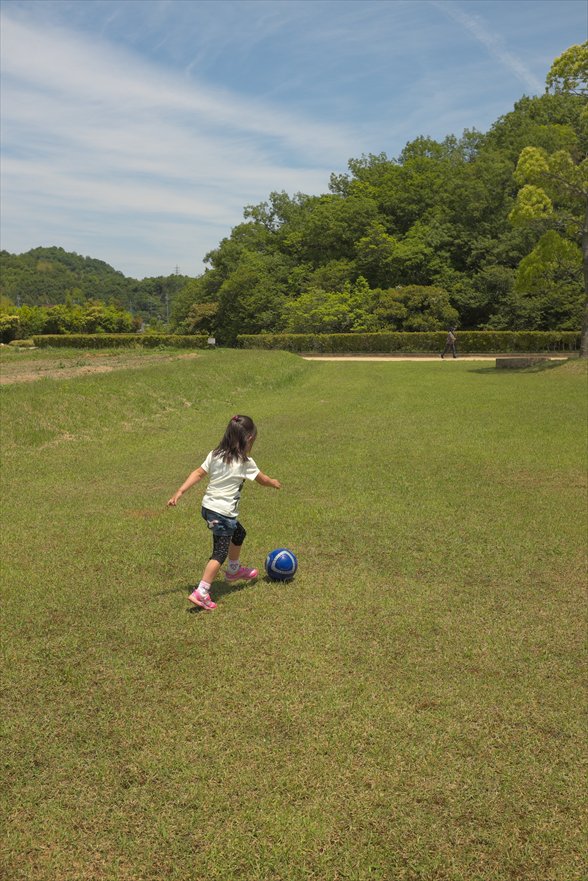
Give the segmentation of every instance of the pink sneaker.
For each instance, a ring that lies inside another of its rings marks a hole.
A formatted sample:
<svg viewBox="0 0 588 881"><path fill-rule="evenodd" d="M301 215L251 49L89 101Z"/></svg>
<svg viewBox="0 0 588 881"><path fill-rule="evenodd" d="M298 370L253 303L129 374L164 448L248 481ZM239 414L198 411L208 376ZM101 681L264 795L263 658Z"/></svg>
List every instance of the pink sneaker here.
<svg viewBox="0 0 588 881"><path fill-rule="evenodd" d="M226 580L231 582L243 579L252 580L258 577L259 572L257 568L240 567L236 572L231 574L227 569L226 574Z"/></svg>
<svg viewBox="0 0 588 881"><path fill-rule="evenodd" d="M202 608L206 610L212 610L216 608L217 604L212 601L208 593L202 596L197 587L188 598L189 601Z"/></svg>

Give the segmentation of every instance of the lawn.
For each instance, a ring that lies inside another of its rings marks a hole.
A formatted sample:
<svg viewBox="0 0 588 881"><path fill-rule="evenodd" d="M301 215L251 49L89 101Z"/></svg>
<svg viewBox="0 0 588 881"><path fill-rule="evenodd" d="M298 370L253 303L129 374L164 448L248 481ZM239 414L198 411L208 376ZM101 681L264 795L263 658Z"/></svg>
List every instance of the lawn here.
<svg viewBox="0 0 588 881"><path fill-rule="evenodd" d="M0 870L11 881L584 881L587 876L582 818L585 749L586 371L579 361L531 371L497 371L488 363L310 363L288 353L222 351L122 365L112 372L18 382L0 388L2 407L3 706L2 711L3 827ZM211 550L200 512L201 486L189 491L175 510L164 507L168 498L218 441L229 418L236 412L251 414L260 429L253 456L264 471L284 484L281 493L247 484L240 515L248 531L243 562L260 567L268 550L285 544L299 555L299 573L291 584L213 585L214 613L190 607L187 599ZM2 364L37 358L33 352L2 354ZM62 351L42 357L67 362Z"/></svg>

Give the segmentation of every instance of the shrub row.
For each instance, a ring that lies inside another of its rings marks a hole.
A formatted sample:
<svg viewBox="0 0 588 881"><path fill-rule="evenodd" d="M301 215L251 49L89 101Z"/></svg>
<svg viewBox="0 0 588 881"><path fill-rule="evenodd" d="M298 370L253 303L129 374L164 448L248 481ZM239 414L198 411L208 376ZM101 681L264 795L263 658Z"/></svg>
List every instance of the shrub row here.
<svg viewBox="0 0 588 881"><path fill-rule="evenodd" d="M72 334L36 335L32 338L35 345L39 347L55 347L88 348L92 349L103 348L120 348L138 346L149 348L153 348L161 346L181 348L208 348L208 336L177 335L149 333L145 334L113 334L101 333L99 334Z"/></svg>
<svg viewBox="0 0 588 881"><path fill-rule="evenodd" d="M239 335L236 342L243 348L281 349L293 352L316 353L347 353L351 354L366 353L438 353L443 350L447 334L443 332L417 332L325 334L277 334ZM565 331L544 332L540 331L460 331L456 333L458 353L498 353L523 352L577 351L580 347L580 333Z"/></svg>
<svg viewBox="0 0 588 881"><path fill-rule="evenodd" d="M51 306L34 306L24 305L20 307L10 306L0 307L0 341L7 344L14 339L30 338L34 335L61 334L131 333L139 331L140 323L138 318L118 307L95 300L91 300L82 305L70 305L62 304Z"/></svg>

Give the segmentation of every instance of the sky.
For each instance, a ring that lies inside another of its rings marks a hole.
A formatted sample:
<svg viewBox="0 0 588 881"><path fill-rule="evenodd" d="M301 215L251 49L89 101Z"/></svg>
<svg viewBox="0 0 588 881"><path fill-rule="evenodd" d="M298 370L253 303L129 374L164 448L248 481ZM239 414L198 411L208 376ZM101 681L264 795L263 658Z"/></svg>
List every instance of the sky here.
<svg viewBox="0 0 588 881"><path fill-rule="evenodd" d="M245 206L265 201L271 192L319 194L328 192L330 174L346 172L348 160L369 153L398 156L407 142L424 134L438 139L473 128L484 132L524 95L541 95L551 62L569 46L587 40L588 0L3 0L0 7L1 89L1 247L13 254L52 244L105 262L134 279L178 272L195 277L205 269L205 257L242 219Z"/></svg>

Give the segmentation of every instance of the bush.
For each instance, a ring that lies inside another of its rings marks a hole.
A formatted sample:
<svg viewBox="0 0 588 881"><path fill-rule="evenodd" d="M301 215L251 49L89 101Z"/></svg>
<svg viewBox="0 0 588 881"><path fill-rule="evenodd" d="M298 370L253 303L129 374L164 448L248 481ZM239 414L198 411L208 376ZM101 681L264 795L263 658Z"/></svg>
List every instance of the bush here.
<svg viewBox="0 0 588 881"><path fill-rule="evenodd" d="M37 335L33 337L34 344L39 347L63 347L96 349L105 348L121 348L137 346L148 348L155 348L159 346L181 348L208 348L207 336L156 334L114 334L101 333L97 334Z"/></svg>
<svg viewBox="0 0 588 881"><path fill-rule="evenodd" d="M422 332L347 334L281 334L239 335L237 341L239 346L246 348L281 349L294 352L334 354L387 353L439 353L443 350L447 334L443 332ZM575 351L580 348L580 333L571 331L536 332L482 331L457 331L457 351L461 353L489 353Z"/></svg>
<svg viewBox="0 0 588 881"><path fill-rule="evenodd" d="M33 339L16 339L11 341L8 345L15 348L34 348L35 345Z"/></svg>
<svg viewBox="0 0 588 881"><path fill-rule="evenodd" d="M16 314L0 314L0 342L4 343L8 343L15 339L21 332L21 325L19 316Z"/></svg>
<svg viewBox="0 0 588 881"><path fill-rule="evenodd" d="M0 341L7 342L15 338L28 338L38 335L97 333L127 333L133 330L133 316L119 307L96 300L91 300L82 305L59 304L52 306L40 306L4 307L0 313Z"/></svg>

